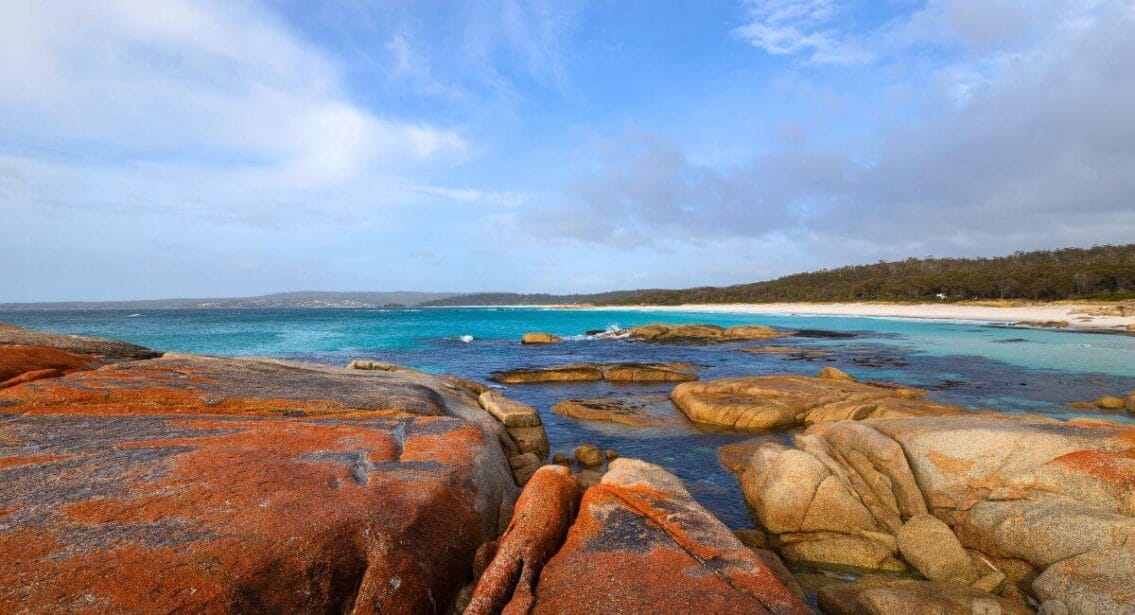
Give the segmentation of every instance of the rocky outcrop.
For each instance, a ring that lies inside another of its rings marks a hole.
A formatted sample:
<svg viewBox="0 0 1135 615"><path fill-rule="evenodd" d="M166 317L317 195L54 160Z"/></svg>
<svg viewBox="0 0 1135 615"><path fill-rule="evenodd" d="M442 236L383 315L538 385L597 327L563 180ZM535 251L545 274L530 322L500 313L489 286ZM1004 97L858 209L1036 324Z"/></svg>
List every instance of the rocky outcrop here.
<svg viewBox="0 0 1135 615"><path fill-rule="evenodd" d="M776 443L762 443L741 473L743 495L783 557L826 567L899 571L912 569L928 579L1011 597L1017 595L1017 580L1033 577L1025 592L1040 600L1058 599L1074 613L1117 612L1135 609L1135 594L1124 588L1135 586L1130 546L1135 540L1135 427L1103 422L974 414L955 416L878 419L818 424L797 436L795 449Z"/></svg>
<svg viewBox="0 0 1135 615"><path fill-rule="evenodd" d="M597 398L571 399L559 402L553 408L554 412L561 415L586 420L611 422L636 427L676 427L689 424L666 395L646 395L644 396L617 396Z"/></svg>
<svg viewBox="0 0 1135 615"><path fill-rule="evenodd" d="M88 611L143 612L155 609L191 612L341 612L444 613L467 578L478 545L494 538L509 517L517 489L501 442L510 440L504 426L481 409L470 395L422 372L351 370L279 361L167 355L161 358L121 363L0 389L0 612Z"/></svg>
<svg viewBox="0 0 1135 615"><path fill-rule="evenodd" d="M78 336L35 332L7 325L0 324L0 389L38 380L53 378L76 372L91 370L113 362L157 357L162 354L143 347L118 341Z"/></svg>
<svg viewBox="0 0 1135 615"><path fill-rule="evenodd" d="M697 380L697 375L689 372L696 367L686 364L621 363L613 364L592 364L588 363L517 369L494 373L491 379L497 382L509 384L600 381L604 380L616 383L640 383L683 382Z"/></svg>
<svg viewBox="0 0 1135 615"><path fill-rule="evenodd" d="M606 332L600 336L651 342L697 344L729 342L769 340L793 335L796 332L755 325L740 325L726 328L711 324L650 324L623 330Z"/></svg>
<svg viewBox="0 0 1135 615"><path fill-rule="evenodd" d="M517 614L527 614L535 600L535 590L540 573L545 564L558 550L576 516L582 492L580 487L567 468L560 466L545 466L535 473L520 495L511 522L499 540L494 556L480 577L468 606L464 611L466 615Z"/></svg>
<svg viewBox="0 0 1135 615"><path fill-rule="evenodd" d="M577 518L560 550L543 566L530 613L763 613L804 614L810 611L751 550L744 546L726 527L693 500L677 478L658 467L635 459L615 459L600 483L585 492Z"/></svg>
<svg viewBox="0 0 1135 615"><path fill-rule="evenodd" d="M160 357L162 353L145 347L121 341L90 337L49 333L28 330L8 325L0 324L0 347L17 345L22 346L34 346L65 351L73 354L88 355L109 362L146 359Z"/></svg>
<svg viewBox="0 0 1135 615"><path fill-rule="evenodd" d="M921 400L926 391L910 388L859 383L836 377L828 371L825 379L800 376L769 376L734 378L680 384L671 392L671 399L693 422L743 429L772 429L843 420L861 420L869 418L951 415L965 414L965 409Z"/></svg>
<svg viewBox="0 0 1135 615"><path fill-rule="evenodd" d="M520 343L528 345L550 344L559 343L563 341L561 337L555 335L550 333L536 332L530 332L522 335Z"/></svg>

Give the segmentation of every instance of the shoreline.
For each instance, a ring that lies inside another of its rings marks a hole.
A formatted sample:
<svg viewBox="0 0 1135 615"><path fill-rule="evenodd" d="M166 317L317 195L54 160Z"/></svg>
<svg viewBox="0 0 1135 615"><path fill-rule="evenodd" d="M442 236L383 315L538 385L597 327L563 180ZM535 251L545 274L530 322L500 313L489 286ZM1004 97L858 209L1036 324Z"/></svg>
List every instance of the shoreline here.
<svg viewBox="0 0 1135 615"><path fill-rule="evenodd" d="M1084 303L1062 303L1004 306L961 304L806 303L771 303L767 304L703 304L612 306L550 306L551 309L573 309L627 311L646 311L692 313L758 314L796 316L832 316L1006 323L1019 323L1023 326L1047 324L1042 328L1123 332L1135 330L1135 316L1098 315L1089 312L1098 304Z"/></svg>

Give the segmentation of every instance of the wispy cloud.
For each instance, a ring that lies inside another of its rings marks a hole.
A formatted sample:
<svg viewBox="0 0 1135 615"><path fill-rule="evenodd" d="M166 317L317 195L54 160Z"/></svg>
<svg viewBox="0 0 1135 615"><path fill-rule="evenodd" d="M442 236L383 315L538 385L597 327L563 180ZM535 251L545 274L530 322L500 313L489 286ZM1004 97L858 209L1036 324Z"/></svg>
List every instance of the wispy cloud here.
<svg viewBox="0 0 1135 615"><path fill-rule="evenodd" d="M734 29L734 34L771 54L778 55L805 55L810 62L824 64L851 64L869 61L872 57L854 38L830 25L843 7L835 0L742 0L749 23Z"/></svg>

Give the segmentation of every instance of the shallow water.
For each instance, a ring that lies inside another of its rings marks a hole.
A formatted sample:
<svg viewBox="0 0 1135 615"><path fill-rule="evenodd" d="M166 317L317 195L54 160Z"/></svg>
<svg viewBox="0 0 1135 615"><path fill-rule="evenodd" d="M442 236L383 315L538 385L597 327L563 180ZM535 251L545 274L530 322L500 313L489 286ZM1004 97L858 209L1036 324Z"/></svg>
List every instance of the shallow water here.
<svg viewBox="0 0 1135 615"><path fill-rule="evenodd" d="M123 339L161 350L210 354L271 356L342 365L354 358L379 359L485 381L494 370L572 362L677 361L699 365L701 378L780 373L813 374L828 364L866 380L884 380L928 388L932 400L1011 413L1039 413L1062 417L1089 416L1135 422L1130 415L1070 411L1065 403L1135 390L1135 337L1012 328L983 324L864 318L512 308L472 309L326 310L170 310L146 312L103 311L0 312L0 321L41 330ZM606 383L508 385L508 395L534 405L543 416L554 451L569 451L578 444L589 443L664 465L684 480L693 495L733 528L750 525L735 477L717 461L717 447L755 435L700 429L692 425L674 429L646 429L577 420L550 412L560 399L630 393L667 393L672 385L614 385ZM848 339L790 338L771 343L828 350L831 357L809 361L737 351L745 343L707 346L673 346L585 338L584 331L652 322L711 322L723 325L755 323L788 328L855 333ZM563 344L521 347L517 340L526 331L546 331L569 337Z"/></svg>

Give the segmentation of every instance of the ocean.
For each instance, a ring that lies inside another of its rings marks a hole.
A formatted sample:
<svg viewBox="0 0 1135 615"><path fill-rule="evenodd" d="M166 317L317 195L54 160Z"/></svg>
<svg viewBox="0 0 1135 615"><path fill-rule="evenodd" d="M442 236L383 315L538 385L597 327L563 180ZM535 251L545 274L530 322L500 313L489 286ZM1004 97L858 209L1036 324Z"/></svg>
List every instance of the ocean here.
<svg viewBox="0 0 1135 615"><path fill-rule="evenodd" d="M46 331L123 339L159 350L230 356L264 356L340 365L359 358L389 361L432 372L458 375L487 383L492 372L509 368L579 362L684 362L698 365L700 378L788 373L812 375L831 364L863 380L895 382L928 389L930 400L1008 413L1034 413L1062 417L1085 416L1135 423L1135 415L1070 410L1066 403L1135 391L1135 336L1016 328L984 323L865 318L524 308L405 309L360 309L92 311L0 311L0 322ZM672 385L614 385L607 383L508 385L507 395L535 406L541 413L554 451L569 452L583 442L660 464L682 478L693 496L731 527L751 526L735 476L717 460L718 447L758 435L696 427L647 429L573 419L551 413L552 406L561 399L645 393L666 394ZM806 360L790 355L765 355L737 351L745 343L704 346L680 346L594 339L583 334L588 331L653 323L761 324L804 331L806 335L770 342L826 350L830 356ZM546 331L566 337L564 343L545 346L520 346L519 337L527 331ZM791 432L764 434L788 442Z"/></svg>

